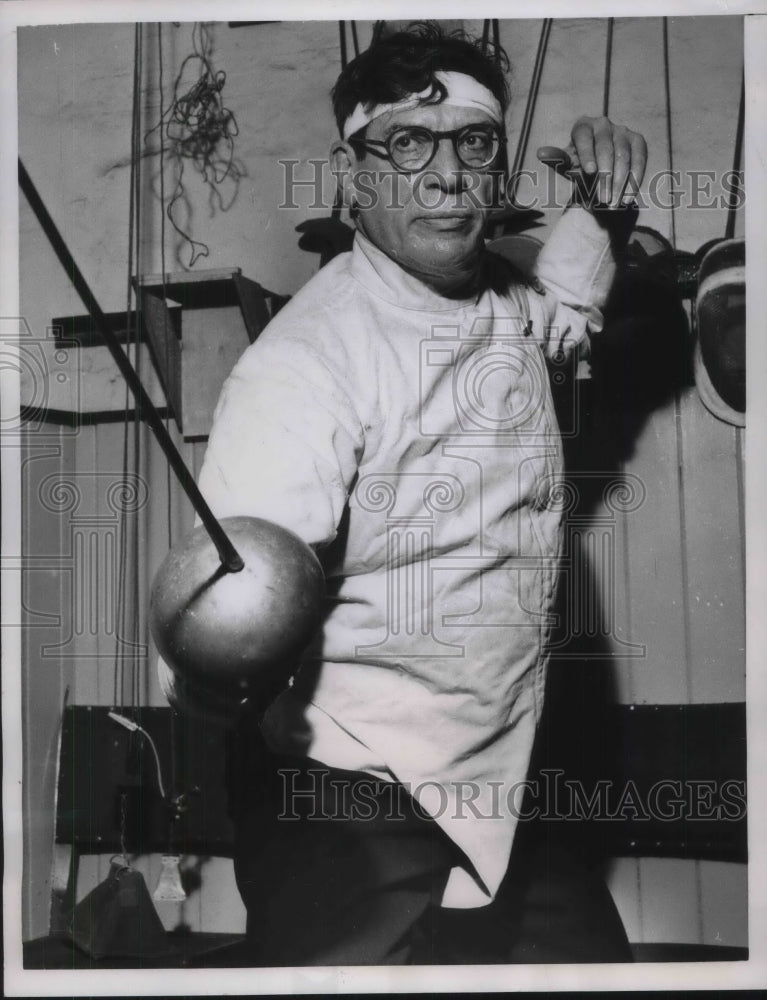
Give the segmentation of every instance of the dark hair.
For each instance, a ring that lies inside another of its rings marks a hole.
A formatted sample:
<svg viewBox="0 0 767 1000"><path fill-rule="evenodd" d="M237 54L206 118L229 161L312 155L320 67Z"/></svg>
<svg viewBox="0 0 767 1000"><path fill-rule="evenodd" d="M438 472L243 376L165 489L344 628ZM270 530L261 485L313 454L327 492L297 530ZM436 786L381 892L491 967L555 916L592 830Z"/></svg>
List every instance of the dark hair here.
<svg viewBox="0 0 767 1000"><path fill-rule="evenodd" d="M469 75L488 88L499 101L505 113L510 100L510 93L506 78L509 68L509 61L504 49L488 44L485 52L477 39L460 30L446 32L435 22L415 22L406 29L381 38L350 62L341 73L332 91L333 110L340 133L343 125L359 102L368 109L377 104L394 103L431 86L433 90L433 102L438 103L446 97L445 88L434 77L435 71L455 71Z"/></svg>

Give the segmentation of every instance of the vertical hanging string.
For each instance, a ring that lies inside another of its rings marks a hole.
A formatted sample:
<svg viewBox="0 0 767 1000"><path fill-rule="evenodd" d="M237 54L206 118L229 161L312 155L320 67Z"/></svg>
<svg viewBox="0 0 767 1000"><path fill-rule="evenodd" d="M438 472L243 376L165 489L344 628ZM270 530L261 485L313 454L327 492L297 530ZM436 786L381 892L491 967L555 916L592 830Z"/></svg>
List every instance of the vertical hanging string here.
<svg viewBox="0 0 767 1000"><path fill-rule="evenodd" d="M490 28L490 19L485 19L483 25L483 30L481 40L481 50L484 55L486 53L488 44Z"/></svg>
<svg viewBox="0 0 767 1000"><path fill-rule="evenodd" d="M511 170L511 183L508 198L509 205L513 205L519 180L519 172L525 157L535 110L545 56L553 19L548 18L543 20L533 71L531 85L520 130L520 136L516 149L513 164Z"/></svg>
<svg viewBox="0 0 767 1000"><path fill-rule="evenodd" d="M139 125L139 101L142 57L141 48L141 28L137 25L134 30L133 84L131 120L128 228L128 259L126 289L126 344L130 345L134 328L132 306L132 279L134 271L134 244L138 230L138 217L137 176L140 160L138 147ZM115 617L115 648L113 705L122 706L125 698L124 681L124 661L120 653L120 641L127 641L127 591L128 587L127 536L128 512L123 510L120 517L118 541L117 568L117 613ZM122 452L122 482L127 483L129 468L129 421L128 417L130 394L126 383L125 394ZM133 569L138 572L138 566Z"/></svg>
<svg viewBox="0 0 767 1000"><path fill-rule="evenodd" d="M119 832L120 846L123 863L129 867L126 843L127 819L127 794L121 791L120 798L120 809Z"/></svg>
<svg viewBox="0 0 767 1000"><path fill-rule="evenodd" d="M359 43L357 31L356 20L350 20L352 40L355 58L360 55Z"/></svg>
<svg viewBox="0 0 767 1000"><path fill-rule="evenodd" d="M119 524L117 560L117 610L115 628L115 649L112 704L116 707L122 707L123 674L120 653L120 638L125 635L126 545L126 514L122 511ZM136 106L137 97L136 88L136 78L138 55L138 24L134 29L133 78L130 143L129 201L128 210L128 256L126 302L126 341L130 341L131 317L131 281L133 273L133 253L134 223L135 144ZM130 400L130 393L126 382L125 391L122 452L122 474L123 482L127 481L128 469L128 411Z"/></svg>
<svg viewBox="0 0 767 1000"><path fill-rule="evenodd" d="M143 78L143 28L139 24L137 32L137 40L139 55L136 77L136 105L135 150L133 157L135 164L134 210L135 216L135 276L141 275L142 271L141 263L142 259L141 242L142 233L141 220L142 159L141 138L142 134L141 117L141 90ZM140 510L134 512L134 608L133 648L135 652L133 667L137 687L141 668L141 658L140 651L143 646L140 624L141 590L140 584L138 543ZM136 405L134 423L134 471L136 482L140 482L141 441L145 432L140 407ZM134 283L132 287L136 323L134 329L134 356L136 360L136 370L140 375L140 364L139 347L141 340L140 324L141 320L138 304L138 291ZM143 665L148 670L148 662Z"/></svg>
<svg viewBox="0 0 767 1000"><path fill-rule="evenodd" d="M614 22L614 18L611 17L607 19L607 28L604 81L603 94L602 113L603 117L608 117L609 111L612 53Z"/></svg>
<svg viewBox="0 0 767 1000"><path fill-rule="evenodd" d="M342 70L346 68L348 61L345 21L338 21L339 31L340 57ZM343 205L343 196L339 186L336 186L333 203L331 210L331 218L337 219L341 216ZM353 38L355 50L355 54L358 54L357 47L358 45L356 33L356 27L352 21L353 27ZM374 28L374 38L376 30L384 22L376 22L376 28Z"/></svg>
<svg viewBox="0 0 767 1000"><path fill-rule="evenodd" d="M339 28L340 53L342 70L346 68L348 61L347 46L345 26L345 22L342 20L338 22Z"/></svg>
<svg viewBox="0 0 767 1000"><path fill-rule="evenodd" d="M740 95L733 164L733 176L739 172L741 165L744 127L745 107L745 100L744 77L742 77ZM732 239L734 235L738 202L738 193L741 188L739 181L737 188L733 186L728 193L727 216L725 231L725 239Z"/></svg>
<svg viewBox="0 0 767 1000"><path fill-rule="evenodd" d="M160 245L163 316L163 340L165 352L165 370L169 372L168 321L168 308L166 284L166 268L165 245L166 241L165 218L165 194L164 173L165 155L164 132L164 117L162 25L158 23L158 71L159 113L160 126L159 130L160 144L159 154L160 174ZM168 547L172 547L172 501L171 488L172 484L170 464L166 460L166 502ZM170 428L169 411L166 407L165 425L168 431Z"/></svg>
<svg viewBox="0 0 767 1000"><path fill-rule="evenodd" d="M140 199L141 169L140 128L141 118L140 97L143 57L143 38L141 27L137 26L136 41L138 56L134 80L136 96L134 105L135 133L131 158L135 166L133 173L134 253L137 274L138 270L140 239ZM137 508L133 513L133 526L132 589L133 609L131 638L133 654L131 661L131 704L135 706L139 703L140 653L141 646L140 611L140 578L139 526L140 512ZM141 461L142 415L137 403L134 410L133 433L133 471L136 483L140 481ZM139 341L138 324L134 324L132 340L136 371L140 376Z"/></svg>
<svg viewBox="0 0 767 1000"><path fill-rule="evenodd" d="M131 279L134 268L134 250L138 246L140 154L140 94L142 55L142 40L141 27L137 25L134 41L136 56L134 67L133 124L131 159L131 225L129 256L129 275L126 310L128 325L127 339L129 344L132 332L135 339L135 358L138 363L138 330L131 325ZM139 568L135 558L132 563L133 600L134 620L138 610L138 597L137 584ZM133 473L138 474L138 467L136 463L135 442L141 413L134 406L133 423L134 446L133 453ZM135 643L137 638L134 625L129 631L133 640L131 660L131 673L136 669L134 659L138 653ZM127 465L128 445L127 436L128 426L126 421L125 455ZM133 516L133 531L136 531L136 514ZM127 614L128 604L126 599L123 614ZM126 410L127 408L127 385L126 387Z"/></svg>
<svg viewBox="0 0 767 1000"><path fill-rule="evenodd" d="M662 21L665 101L666 107L666 136L668 151L669 174L673 185L673 154L671 108L669 59L668 18L664 17ZM675 209L674 198L672 196L670 213L671 225L671 242L675 250L677 245L676 234Z"/></svg>
<svg viewBox="0 0 767 1000"><path fill-rule="evenodd" d="M133 250L135 207L135 174L136 162L134 153L136 114L136 72L138 57L137 34L138 24L134 30L134 56L131 122L128 225L128 255L126 299L126 343L130 343L131 331L131 280L133 272ZM113 700L116 706L122 706L123 688L123 675L121 659L119 655L120 637L125 635L126 615L126 532L127 512L123 510L120 518L118 568L119 577L118 586L118 610L119 624L115 639L115 692ZM125 391L122 454L122 482L127 483L128 471L128 430L129 424L128 413L131 396L126 382ZM119 698L118 695L118 673L119 675Z"/></svg>
<svg viewBox="0 0 767 1000"><path fill-rule="evenodd" d="M492 20L493 48L492 58L495 64L500 70L502 62L500 44L499 22L496 18ZM506 147L504 146L501 162L504 176L504 186L501 196L501 205L507 194L506 185L508 181L508 163ZM491 240L503 235L504 227L502 220L490 225L488 235ZM486 19L484 23L482 50L485 54L488 45L489 23Z"/></svg>

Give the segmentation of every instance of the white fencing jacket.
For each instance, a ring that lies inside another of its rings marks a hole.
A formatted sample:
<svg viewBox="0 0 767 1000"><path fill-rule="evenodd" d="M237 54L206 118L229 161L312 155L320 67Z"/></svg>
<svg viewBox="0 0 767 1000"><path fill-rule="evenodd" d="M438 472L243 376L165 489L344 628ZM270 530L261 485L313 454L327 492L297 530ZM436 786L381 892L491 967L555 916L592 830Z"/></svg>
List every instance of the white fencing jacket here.
<svg viewBox="0 0 767 1000"><path fill-rule="evenodd" d="M290 686L269 709L263 733L274 750L304 754L325 764L402 782L464 852L471 863L452 872L442 905L475 906L490 902L506 870L543 693L561 534L561 446L544 355L576 346L601 327L601 310L615 267L606 233L584 209L566 210L538 259L539 290L521 286L463 301L447 299L415 279L358 233L352 251L334 258L288 303L238 362L221 393L199 483L216 516L248 515L270 519L296 532L325 558L331 604L327 620Z"/></svg>

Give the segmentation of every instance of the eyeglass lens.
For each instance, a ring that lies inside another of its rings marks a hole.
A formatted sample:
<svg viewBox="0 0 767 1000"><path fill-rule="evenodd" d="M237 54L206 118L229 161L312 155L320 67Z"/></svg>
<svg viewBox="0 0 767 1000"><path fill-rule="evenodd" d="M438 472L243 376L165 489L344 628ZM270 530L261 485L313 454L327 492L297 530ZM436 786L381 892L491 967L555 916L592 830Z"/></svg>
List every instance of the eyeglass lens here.
<svg viewBox="0 0 767 1000"><path fill-rule="evenodd" d="M438 139L431 131L422 127L406 127L394 132L387 143L390 155L396 166L406 170L418 170L427 164L433 156ZM476 169L488 166L496 156L500 145L498 134L494 129L477 126L471 126L449 134L458 157L465 166Z"/></svg>

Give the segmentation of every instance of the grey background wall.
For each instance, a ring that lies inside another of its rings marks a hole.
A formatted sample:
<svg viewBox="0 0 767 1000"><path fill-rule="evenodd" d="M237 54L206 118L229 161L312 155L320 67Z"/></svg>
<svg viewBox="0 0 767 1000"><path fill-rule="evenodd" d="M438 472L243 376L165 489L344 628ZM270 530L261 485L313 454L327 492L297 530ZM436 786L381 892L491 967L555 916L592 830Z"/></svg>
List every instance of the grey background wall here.
<svg viewBox="0 0 767 1000"><path fill-rule="evenodd" d="M120 423L69 426L44 420L30 433L23 462L26 632L24 659L25 873L24 936L46 931L58 725L63 702L105 705L132 699L160 705L146 629L145 605L149 582L167 547L192 522L188 504L168 479L164 460L145 432L141 433L139 470L150 490L129 528L130 572L137 575L124 594L120 616L113 618L94 567L105 551L104 538L119 538L120 521L108 499L107 487L120 473L126 442ZM744 698L744 626L741 432L715 420L689 388L650 414L624 471L643 480L646 504L616 519L613 685L616 699L626 703L694 703L740 701ZM240 27L211 24L212 65L227 72L223 97L240 125L233 152L244 172L230 210L210 212L207 191L192 171L186 170L190 232L211 249L194 269L236 266L270 290L291 295L317 270L318 258L298 248L295 226L304 219L328 215L328 208L312 208L308 188L296 195L299 209L283 209L283 159L300 160L295 176L308 177L307 160L325 157L334 129L327 95L340 68L336 22L279 23ZM133 25L38 26L19 30L19 153L103 306L108 312L126 309L129 162L134 42ZM742 65L742 18L672 18L668 24L672 150L669 146L663 76L662 23L657 17L615 20L610 115L645 133L650 147L649 177L668 169L722 173L731 168ZM745 944L745 871L733 864L641 858L615 860L609 882L632 939ZM581 113L598 113L602 101L606 26L603 20L557 20L553 26L525 167L535 167L534 150L543 143L566 144L571 122ZM21 303L28 330L53 372L76 363L58 359L48 331L53 317L81 314L82 306L23 199L21 203ZM143 28L144 62L141 97L144 131L152 128L172 100L174 79L193 42L191 24ZM185 922L211 931L241 928L244 915L226 862L204 863L201 889L183 904L160 904L167 927ZM511 140L519 131L541 23L529 20L500 22L501 41L512 59L514 100L508 122ZM156 273L162 266L158 155L142 160L141 272ZM724 232L725 210L720 207L675 212L676 246L690 251ZM188 263L188 250L166 224L164 260L169 271ZM77 509L44 498L57 480L78 483ZM650 205L639 220L671 238L672 212ZM106 873L107 857L83 868L81 895ZM205 442L181 442L189 464L198 468ZM138 859L152 887L159 875L159 858ZM626 641L646 646L645 657L624 656ZM165 160L165 194L174 189L174 164ZM95 539L86 558L74 546L74 537ZM367 46L373 25L359 23L360 45ZM75 371L82 394L89 391L87 373ZM558 211L546 209L543 237ZM480 33L482 22L465 21L463 26ZM89 608L86 618L72 616L76 606ZM135 656L126 643L144 644ZM656 193L669 198L667 180ZM744 233L741 212L735 234Z"/></svg>

